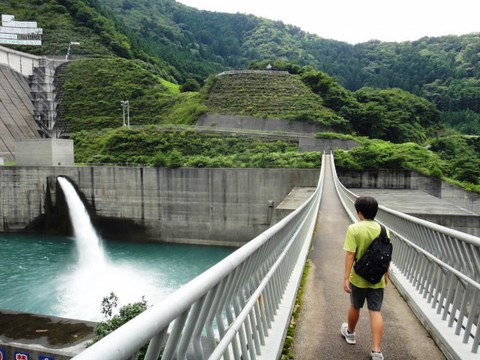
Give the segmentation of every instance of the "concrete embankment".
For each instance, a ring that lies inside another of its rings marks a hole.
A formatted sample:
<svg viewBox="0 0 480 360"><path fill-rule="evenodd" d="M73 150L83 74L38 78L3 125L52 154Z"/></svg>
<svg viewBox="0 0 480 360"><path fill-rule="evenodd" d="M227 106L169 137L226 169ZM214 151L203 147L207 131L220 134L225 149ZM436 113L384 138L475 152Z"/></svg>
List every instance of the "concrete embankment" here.
<svg viewBox="0 0 480 360"><path fill-rule="evenodd" d="M67 360L84 350L88 342L93 339L95 323L78 320L10 311L6 310L0 310L0 359L39 359L50 358L58 360ZM18 355L25 355L22 357L16 355Z"/></svg>
<svg viewBox="0 0 480 360"><path fill-rule="evenodd" d="M236 246L243 245L290 211L280 204L295 187L315 187L318 180L319 170L297 169L207 169L185 168L175 169L155 168L99 167L0 167L0 231L22 231L27 225L40 224L43 230L51 226L58 226L51 219L60 216L66 217L66 207L61 204L62 196L57 193L56 176L66 176L73 181L91 212L94 222L105 237L121 236L130 240L151 240L173 242ZM426 219L475 235L479 231L480 196L410 171L378 171L374 173L339 173L341 181L349 188L400 190L402 194L414 191L421 192L435 200L450 203L458 209L463 209L464 214L453 214L449 211L436 213L430 208L423 212ZM416 202L415 212L407 211L422 218L422 203ZM395 205L382 200L385 205L395 209ZM387 199L396 199L387 194Z"/></svg>

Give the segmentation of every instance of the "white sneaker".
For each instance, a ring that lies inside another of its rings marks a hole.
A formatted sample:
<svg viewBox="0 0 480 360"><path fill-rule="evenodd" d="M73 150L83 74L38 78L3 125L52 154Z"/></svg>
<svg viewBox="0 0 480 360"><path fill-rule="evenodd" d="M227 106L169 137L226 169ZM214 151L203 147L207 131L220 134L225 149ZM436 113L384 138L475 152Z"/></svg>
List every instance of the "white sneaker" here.
<svg viewBox="0 0 480 360"><path fill-rule="evenodd" d="M370 359L375 360L384 360L384 357L382 353L380 352L373 352L373 350L370 354Z"/></svg>
<svg viewBox="0 0 480 360"><path fill-rule="evenodd" d="M341 326L341 333L344 337L346 342L350 344L356 344L355 332L353 333L349 333L348 330L348 325L347 323L343 323ZM382 358L383 360L383 357Z"/></svg>

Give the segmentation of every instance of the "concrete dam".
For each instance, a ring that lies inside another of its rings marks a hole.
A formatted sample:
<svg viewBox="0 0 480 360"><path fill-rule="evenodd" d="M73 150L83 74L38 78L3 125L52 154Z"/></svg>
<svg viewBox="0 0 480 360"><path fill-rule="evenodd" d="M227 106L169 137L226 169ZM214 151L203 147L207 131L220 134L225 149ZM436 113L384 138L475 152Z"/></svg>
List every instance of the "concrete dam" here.
<svg viewBox="0 0 480 360"><path fill-rule="evenodd" d="M0 157L7 161L14 161L15 142L20 139L31 139L40 138L39 128L34 119L34 108L33 101L27 78L6 66L0 65Z"/></svg>
<svg viewBox="0 0 480 360"><path fill-rule="evenodd" d="M134 240L152 240L207 245L240 246L247 242L270 226L279 215L277 207L295 187L314 187L318 180L319 170L279 169L211 169L183 168L176 169L158 168L86 167L0 167L0 213L4 214L0 221L0 231L18 231L34 227L36 231L43 231L50 227L59 228L57 220L68 214L56 181L57 176L67 176L74 184L89 209L93 222L103 236L109 237L122 236Z"/></svg>
<svg viewBox="0 0 480 360"><path fill-rule="evenodd" d="M87 208L96 227L103 236L140 241L158 241L193 244L229 246L241 246L285 216L309 196L309 190L318 181L319 169L234 169L192 168L78 167L19 167L1 166L0 174L0 232L31 230L35 232L46 232L55 229L68 236L71 231L64 197L57 184L57 176L67 176L75 185ZM436 212L430 207L413 203L414 208L398 209L431 221L478 236L480 229L480 196L415 172L403 170L356 173L350 172L339 172L340 180L350 188L377 189L387 189L386 198L379 199L388 206L398 207L399 203L387 203L393 199L392 191L401 191L407 195L420 192L440 201L445 201L461 211L452 212L433 204L440 209Z"/></svg>

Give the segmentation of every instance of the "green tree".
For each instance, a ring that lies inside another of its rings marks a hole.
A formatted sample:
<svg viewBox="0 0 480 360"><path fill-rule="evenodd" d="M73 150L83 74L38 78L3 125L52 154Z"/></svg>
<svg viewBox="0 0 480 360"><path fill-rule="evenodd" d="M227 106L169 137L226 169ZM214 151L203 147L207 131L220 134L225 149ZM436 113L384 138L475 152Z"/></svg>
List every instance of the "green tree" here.
<svg viewBox="0 0 480 360"><path fill-rule="evenodd" d="M147 302L144 298L139 302L128 304L120 308L118 314L113 314L113 310L117 308L119 299L115 293L111 292L109 296L103 298L102 303L102 313L106 319L96 324L95 328L93 341L89 344L91 345L103 338L140 314L148 308ZM143 359L148 345L147 343L139 352L137 359Z"/></svg>
<svg viewBox="0 0 480 360"><path fill-rule="evenodd" d="M184 92L197 92L200 90L200 86L198 82L194 79L187 79L183 85L181 87L181 91Z"/></svg>
<svg viewBox="0 0 480 360"><path fill-rule="evenodd" d="M370 135L362 132L368 128L368 118L371 117L373 121L371 123L374 137L398 143L411 141L420 142L425 141L428 135L439 128L440 118L440 114L434 104L425 99L407 92L400 89L385 89L387 90L368 88L364 88L355 92L354 95L361 105L360 120L356 129L363 135Z"/></svg>

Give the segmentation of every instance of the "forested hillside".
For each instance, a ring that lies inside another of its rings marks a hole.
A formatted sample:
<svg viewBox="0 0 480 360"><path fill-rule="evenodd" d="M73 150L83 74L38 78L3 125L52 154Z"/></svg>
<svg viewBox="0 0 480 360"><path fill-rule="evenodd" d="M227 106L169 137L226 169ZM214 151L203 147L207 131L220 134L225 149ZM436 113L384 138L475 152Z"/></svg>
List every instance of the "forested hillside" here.
<svg viewBox="0 0 480 360"><path fill-rule="evenodd" d="M344 133L386 140L361 140L361 148L339 156L341 165L352 167L398 166L414 168L431 175L460 181L479 188L478 137L442 136L447 134L441 125L442 121L467 134L480 134L480 35L451 36L400 43L369 42L355 46L306 33L297 27L249 15L216 13L197 10L169 0L5 0L0 3L0 12L15 15L18 20L35 20L44 30L43 47L16 47L21 51L50 56L65 56L70 40L81 42L73 50L73 61L59 72L57 87L63 97L58 124L76 141L77 161L118 163L127 161L154 166L317 166L319 153L301 154L291 143L274 143L265 148L236 137L198 136L189 131L170 134L158 126L192 125L200 114L208 111L229 114L237 114L321 123ZM273 70L288 70L289 81L268 84L264 79L249 79L248 84L258 84L244 95L245 86L226 82L213 75L228 69L265 69L267 64L273 65ZM120 100L129 99L133 125L140 127L136 130L117 129L123 124ZM235 88L236 93L225 100L227 87ZM226 151L229 146L239 151L238 155ZM255 149L256 155L247 148Z"/></svg>
<svg viewBox="0 0 480 360"><path fill-rule="evenodd" d="M127 60L120 58L103 58L101 59L83 59L71 62L69 65L58 71L57 76L63 82L57 89L62 95L63 99L59 109L56 126L68 133L72 133L83 130L114 128L122 125L122 109L119 101L129 99L129 115L132 120L132 125L169 124L185 124L192 125L201 113L206 111L202 95L197 92L181 92L179 86L167 81L150 71L151 67L140 61Z"/></svg>
<svg viewBox="0 0 480 360"><path fill-rule="evenodd" d="M227 74L215 77L208 95L207 107L209 112L231 115L239 115L270 119L297 120L319 124L338 131L348 132L351 128L347 120L338 115L334 110L324 106L323 95L314 93L310 87L302 81L301 77L285 72L253 73Z"/></svg>
<svg viewBox="0 0 480 360"><path fill-rule="evenodd" d="M100 57L116 55L128 58L133 58L132 45L126 35L119 32L115 27L114 21L108 19L90 6L88 1L78 0L22 0L0 2L0 14L13 14L18 21L36 20L39 27L43 28L43 46L10 46L21 51L41 55L65 55L70 41L80 42L81 46L75 48L74 53Z"/></svg>
<svg viewBox="0 0 480 360"><path fill-rule="evenodd" d="M480 134L480 34L431 38L426 37L413 42L387 43L372 41L355 46L309 34L296 27L279 22L242 14L226 14L202 11L187 7L172 0L97 0L106 6L130 29L140 37L150 52L172 64L179 73L179 79L193 77L200 81L213 71L223 68L244 68L252 61L270 60L294 61L301 65L310 65L338 79L345 88L354 91L365 86L383 88L400 88L433 101L442 113L442 120L465 133Z"/></svg>
<svg viewBox="0 0 480 360"><path fill-rule="evenodd" d="M229 115L242 115L270 119L279 119L315 123L340 132L377 138L398 143L408 141L421 143L441 130L439 113L434 104L425 99L399 89L384 89L365 88L353 93L342 86L333 78L308 66L304 68L284 62L281 68L290 72L265 74L252 73L216 76L211 76L200 91L181 91L185 88L171 83L152 73L147 63L119 58L83 59L72 62L57 73L58 79L63 79L57 89L63 97L56 125L68 134L83 130L114 128L122 125L122 111L119 100L129 99L132 126L174 124L193 125L200 115L207 112Z"/></svg>
<svg viewBox="0 0 480 360"><path fill-rule="evenodd" d="M124 27L110 12L106 10L95 0L8 0L0 2L0 14L13 14L18 21L36 20L39 27L43 28L42 46L18 46L8 45L13 49L39 55L65 57L70 41L81 43L72 49L72 58L87 57L91 58L120 57L127 59L138 59L151 64L150 70L160 74L167 79L174 79L172 67L160 58L153 56L142 50L138 40L128 28Z"/></svg>
<svg viewBox="0 0 480 360"><path fill-rule="evenodd" d="M348 90L355 91L363 87L388 88L399 88L426 98L436 104L441 113L443 122L467 134L480 134L480 34L431 38L426 37L413 42L391 43L372 41L354 46L304 32L300 28L279 22L244 14L227 14L197 10L170 0L7 0L0 3L0 12L5 13L14 13L18 19L34 19L45 29L44 44L41 48L31 47L25 50L46 55L64 55L70 41L81 41L81 46L75 48L73 53L85 56L115 56L140 59L153 65L151 69L169 80L183 83L191 78L201 83L211 74L234 68L245 68L252 62L267 60L273 64L277 61L294 61L301 66L309 65L334 77Z"/></svg>

